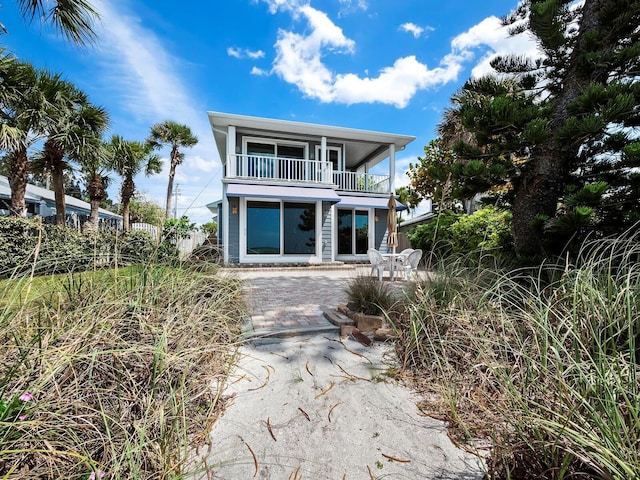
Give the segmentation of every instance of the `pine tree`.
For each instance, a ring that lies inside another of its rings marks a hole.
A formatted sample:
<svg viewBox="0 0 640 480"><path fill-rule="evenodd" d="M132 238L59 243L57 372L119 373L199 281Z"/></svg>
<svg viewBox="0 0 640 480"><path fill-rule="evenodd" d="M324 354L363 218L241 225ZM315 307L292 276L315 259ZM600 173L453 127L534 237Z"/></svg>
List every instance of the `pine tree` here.
<svg viewBox="0 0 640 480"><path fill-rule="evenodd" d="M545 254L543 229L557 239L564 240L578 232L594 231L604 234L617 232L629 227L640 219L637 206L640 201L640 144L638 137L640 122L640 47L638 26L640 22L640 0L587 0L582 4L566 0L526 0L503 22L511 27L513 35L527 31L535 38L542 53L541 58L501 57L491 62L498 75L468 81L452 99L453 106L445 118L440 132L456 132L454 149L458 165L452 168L452 175L479 193L488 186L508 188L513 211L513 231L516 250L524 256ZM472 134L473 141L460 133L461 127Z"/></svg>

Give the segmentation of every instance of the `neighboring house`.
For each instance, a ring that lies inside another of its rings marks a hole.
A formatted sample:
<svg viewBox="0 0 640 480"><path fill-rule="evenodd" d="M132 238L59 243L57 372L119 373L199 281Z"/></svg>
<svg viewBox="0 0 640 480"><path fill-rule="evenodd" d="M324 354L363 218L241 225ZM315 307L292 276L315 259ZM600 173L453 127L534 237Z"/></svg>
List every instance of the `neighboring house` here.
<svg viewBox="0 0 640 480"><path fill-rule="evenodd" d="M46 219L54 217L56 213L55 204L55 191L40 187L31 184L27 184L25 197L25 201L27 205L27 217L40 216ZM90 204L74 197L65 194L66 212L69 220L73 220L75 224L80 225L86 221L90 213ZM8 215L11 201L11 191L8 178L0 175L0 215ZM107 221L113 224L118 224L123 220L121 216L102 208L99 211L99 219L102 221Z"/></svg>
<svg viewBox="0 0 640 480"><path fill-rule="evenodd" d="M365 261L368 248L386 249L388 201L394 188L395 154L416 138L410 136L214 112L208 112L209 118L223 167L222 199L207 206L218 215L218 240L223 252L225 263L302 263L315 264L346 261ZM370 174L371 167L388 160L388 174ZM398 203L398 210L406 208Z"/></svg>

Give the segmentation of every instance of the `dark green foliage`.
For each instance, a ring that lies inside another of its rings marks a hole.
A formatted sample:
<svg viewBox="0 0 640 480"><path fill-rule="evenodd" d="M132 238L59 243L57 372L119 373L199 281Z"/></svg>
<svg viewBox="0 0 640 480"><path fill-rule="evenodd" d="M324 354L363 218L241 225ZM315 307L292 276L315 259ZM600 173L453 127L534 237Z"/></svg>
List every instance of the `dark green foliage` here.
<svg viewBox="0 0 640 480"><path fill-rule="evenodd" d="M439 260L453 254L459 254L475 258L479 255L498 249L511 249L511 222L512 216L509 211L502 211L492 207L486 207L470 215L444 212L427 224L419 225L408 236L413 248L419 248L426 252L433 252Z"/></svg>
<svg viewBox="0 0 640 480"><path fill-rule="evenodd" d="M568 249L575 252L587 234L598 237L622 233L639 219L640 187L638 132L640 96L640 45L637 28L640 23L640 2L624 0L587 0L580 5L564 0L524 0L504 22L516 34L525 32L535 39L543 54L540 58L509 56L493 59L492 65L500 75L469 80L452 98L452 108L446 111L439 129L444 144L452 147L453 161L437 171L437 178L448 178L452 196L471 197L476 194L499 195L500 205L513 208L513 229L515 249L524 258L555 254ZM546 218L546 225L540 225L541 218Z"/></svg>
<svg viewBox="0 0 640 480"><path fill-rule="evenodd" d="M111 232L99 233L89 230L83 233L65 226L51 225L43 225L36 220L14 217L0 217L0 278L24 274L33 271L36 275L87 270L93 268L106 266L116 261L122 264L134 264L145 263L154 258L158 247L157 241L146 231L132 231L125 234L115 234Z"/></svg>
<svg viewBox="0 0 640 480"><path fill-rule="evenodd" d="M150 232L139 230L132 230L121 235L117 239L119 256L121 261L127 264L138 264L147 262L155 257L156 252L158 248L158 242Z"/></svg>
<svg viewBox="0 0 640 480"><path fill-rule="evenodd" d="M417 249L421 249L425 252L434 252L438 258L443 258L453 252L454 243L451 231L451 227L461 216L461 214L457 214L450 211L443 211L434 219L428 223L417 226L408 236L410 242L413 248Z"/></svg>
<svg viewBox="0 0 640 480"><path fill-rule="evenodd" d="M374 277L362 276L353 279L347 288L347 294L349 301L348 305L351 310L371 315L379 315L389 311L396 302L388 285Z"/></svg>
<svg viewBox="0 0 640 480"><path fill-rule="evenodd" d="M189 238L192 232L196 230L195 224L189 220L188 216L183 216L179 219L176 218L167 220L163 223L162 240L159 247L158 257L166 261L175 261L179 260L179 252L177 246L179 240Z"/></svg>
<svg viewBox="0 0 640 480"><path fill-rule="evenodd" d="M511 226L512 214L508 211L502 211L490 206L477 211L470 215L462 215L455 223L451 225L451 233L453 241L453 248L455 253L469 254L478 251L488 251L510 246L511 242Z"/></svg>
<svg viewBox="0 0 640 480"><path fill-rule="evenodd" d="M215 237L217 233L218 229L218 225L217 222L211 221L212 222L203 223L205 224L201 225L200 230L205 233L209 236L211 236Z"/></svg>
<svg viewBox="0 0 640 480"><path fill-rule="evenodd" d="M0 277L6 276L10 276L13 270L17 268L20 269L27 266L34 256L39 232L39 227L34 221L19 217L0 217Z"/></svg>

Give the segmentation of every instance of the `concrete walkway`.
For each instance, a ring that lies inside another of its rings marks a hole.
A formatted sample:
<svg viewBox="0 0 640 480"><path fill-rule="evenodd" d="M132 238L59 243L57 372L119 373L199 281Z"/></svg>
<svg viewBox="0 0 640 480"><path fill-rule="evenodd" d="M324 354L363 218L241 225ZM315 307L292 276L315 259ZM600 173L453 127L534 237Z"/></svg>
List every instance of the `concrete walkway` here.
<svg viewBox="0 0 640 480"><path fill-rule="evenodd" d="M348 480L397 479L414 479L481 480L484 469L477 457L455 447L447 435L445 424L422 414L416 407L419 397L386 372L398 366L392 343L378 343L368 347L350 338L340 338L335 328L323 316L323 309L347 302L345 290L349 280L360 274L369 274L369 269L343 268L330 270L259 270L235 269L223 273L244 279L253 314L247 325L258 335L287 331L297 336L246 342L238 351L234 366L220 392L228 407L213 426L209 448L202 448L194 460L200 469L194 480L283 479ZM397 282L394 287L401 287L405 282Z"/></svg>

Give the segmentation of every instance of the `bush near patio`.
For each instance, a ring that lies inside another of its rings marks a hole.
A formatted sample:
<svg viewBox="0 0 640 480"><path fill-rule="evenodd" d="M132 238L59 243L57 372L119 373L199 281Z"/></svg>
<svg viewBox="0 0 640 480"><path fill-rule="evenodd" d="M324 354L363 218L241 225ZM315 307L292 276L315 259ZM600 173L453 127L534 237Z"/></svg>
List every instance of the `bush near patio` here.
<svg viewBox="0 0 640 480"><path fill-rule="evenodd" d="M42 276L16 276L0 281L0 476L7 478L70 479L85 480L92 478L127 479L181 478L204 470L204 464L192 463L194 450L208 441L208 431L224 403L216 386L223 382L235 349L234 344L243 314L239 282L217 276L215 268L174 267L149 263L144 265Z"/></svg>
<svg viewBox="0 0 640 480"><path fill-rule="evenodd" d="M511 228L512 216L511 212L497 209L491 206L487 206L471 214L461 214L450 211L443 211L434 219L428 223L417 226L408 236L412 247L421 249L425 252L434 252L437 258L442 259L453 254L477 257L482 254L500 249L508 251L512 249L512 243Z"/></svg>
<svg viewBox="0 0 640 480"><path fill-rule="evenodd" d="M403 315L393 317L399 334L397 348L405 374L412 373L418 389L423 393L422 410L448 421L454 436L488 458L488 478L497 479L640 479L640 271L640 232L584 243L576 258L547 263L532 269L490 269L485 261L479 268L459 257L441 262L431 276L417 285Z"/></svg>

